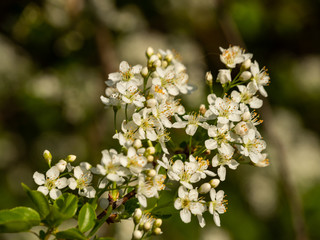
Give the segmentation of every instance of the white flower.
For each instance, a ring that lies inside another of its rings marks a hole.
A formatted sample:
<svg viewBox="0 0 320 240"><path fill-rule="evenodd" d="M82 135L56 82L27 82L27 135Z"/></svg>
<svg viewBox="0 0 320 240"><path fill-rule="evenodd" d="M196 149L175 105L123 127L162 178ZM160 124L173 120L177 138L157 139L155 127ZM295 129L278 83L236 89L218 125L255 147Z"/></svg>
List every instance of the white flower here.
<svg viewBox="0 0 320 240"><path fill-rule="evenodd" d="M59 189L65 188L68 184L67 178L63 177L59 179L60 172L58 167L56 166L52 166L46 173L46 177L45 175L38 172L34 172L33 178L36 184L40 185L37 190L41 192L45 195L49 194L52 199L56 199L57 198L62 194L60 190Z"/></svg>
<svg viewBox="0 0 320 240"><path fill-rule="evenodd" d="M96 190L91 186L89 186L91 182L93 177L90 171L84 167L84 165L80 166L76 166L74 169L74 177L76 178L69 178L68 181L69 188L73 190L77 188L78 188L78 192L80 196L84 196L88 198L94 198L96 193Z"/></svg>
<svg viewBox="0 0 320 240"><path fill-rule="evenodd" d="M257 90L252 82L250 82L247 86L239 85L237 86L240 92L234 90L231 94L231 98L236 102L238 103L242 102L242 103L250 105L251 108L257 109L261 107L263 103L263 101L254 96Z"/></svg>
<svg viewBox="0 0 320 240"><path fill-rule="evenodd" d="M269 84L270 78L268 74L265 69L266 68L262 68L260 71L257 61L256 61L251 65L250 69L253 77L252 78L253 83L255 88L260 92L262 96L267 97L268 95L264 88L264 86L266 86Z"/></svg>
<svg viewBox="0 0 320 240"><path fill-rule="evenodd" d="M136 130L137 130L137 125L132 121L128 122L128 123L124 120L122 123L121 128L122 132L116 133L113 137L114 139L118 139L120 145L126 147L126 148L131 147L135 139L139 138L139 136Z"/></svg>
<svg viewBox="0 0 320 240"><path fill-rule="evenodd" d="M220 82L221 84L225 84L232 81L231 75L231 71L228 69L220 69L217 77L217 82Z"/></svg>
<svg viewBox="0 0 320 240"><path fill-rule="evenodd" d="M204 159L201 157L196 157L196 158L192 155L190 155L189 158L190 162L195 162L199 165L198 166L197 172L200 173L202 179L204 179L208 176L207 175L212 177L216 176L216 174L208 169L209 165L209 161Z"/></svg>
<svg viewBox="0 0 320 240"><path fill-rule="evenodd" d="M229 149L233 147L229 144L230 141L231 143L234 139L231 137L228 125L225 124L225 125L218 124L217 126L214 125L209 127L208 130L208 134L211 138L205 141L205 145L207 149L212 150L213 150L220 147L222 144L227 145L227 146Z"/></svg>
<svg viewBox="0 0 320 240"><path fill-rule="evenodd" d="M120 108L123 103L121 99L121 95L118 90L117 88L109 87L105 89L106 97L102 96L100 98L101 100L107 107L112 106L118 107Z"/></svg>
<svg viewBox="0 0 320 240"><path fill-rule="evenodd" d="M130 104L132 103L136 106L141 108L142 107L144 106L145 98L144 96L140 95L138 87L133 83L129 82L131 83L127 83L125 86L118 84L117 83L117 87L119 91L122 95L121 97L122 101L126 104Z"/></svg>
<svg viewBox="0 0 320 240"><path fill-rule="evenodd" d="M233 46L226 49L224 49L220 47L221 54L220 57L221 62L225 64L227 67L231 68L235 68L236 64L239 64L247 60L252 58L252 54L248 53L244 53L243 49L242 49L238 46Z"/></svg>
<svg viewBox="0 0 320 240"><path fill-rule="evenodd" d="M143 156L138 155L135 148L131 147L129 147L127 154L127 156L121 156L120 159L122 166L126 167L130 170L132 174L137 175L143 170L147 163L147 159Z"/></svg>
<svg viewBox="0 0 320 240"><path fill-rule="evenodd" d="M263 158L261 152L263 150L266 148L266 144L263 140L256 138L256 134L254 129L250 129L247 135L243 136L243 144L241 145L237 145L238 148L241 154L242 154L249 157L253 163L258 163L260 159L262 159Z"/></svg>
<svg viewBox="0 0 320 240"><path fill-rule="evenodd" d="M134 113L132 116L134 123L138 126L139 126L138 132L140 139L146 139L146 138L152 141L158 140L157 139L157 135L155 131L155 120L153 116L148 113L150 113L149 109L145 108L138 113Z"/></svg>
<svg viewBox="0 0 320 240"><path fill-rule="evenodd" d="M212 165L213 167L217 167L220 166L218 169L218 175L221 181L224 181L226 176L226 170L225 165L226 165L231 169L235 170L239 164L236 160L232 159L233 153L234 153L234 149L231 150L224 145L219 149L218 148L219 153L212 158Z"/></svg>
<svg viewBox="0 0 320 240"><path fill-rule="evenodd" d="M208 128L208 127L207 123L203 123L201 122L207 120L199 114L195 113L188 115L184 115L183 118L188 121L184 121L177 117L176 118L178 121L173 124L172 126L175 128L185 128L186 126L186 133L191 136L193 136L198 128L198 126L200 126L206 129Z"/></svg>
<svg viewBox="0 0 320 240"><path fill-rule="evenodd" d="M116 150L112 149L108 150L103 150L102 153L103 156L101 160L101 164L98 164L96 168L92 168L91 171L96 174L101 174L107 176L99 183L99 188L104 188L108 182L108 180L111 181L119 183L125 182L123 177L126 177L128 173L128 169L127 169L121 165L119 155Z"/></svg>
<svg viewBox="0 0 320 240"><path fill-rule="evenodd" d="M125 86L126 84L130 82L135 84L135 85L139 86L143 83L143 79L141 75L140 74L142 67L141 65L138 65L131 67L129 65L126 61L122 61L119 68L120 72L111 73L108 75L108 79L106 82L108 86L113 86L118 83L119 83Z"/></svg>
<svg viewBox="0 0 320 240"><path fill-rule="evenodd" d="M241 111L239 111L239 104L231 99L230 99L226 97L222 98L219 97L214 100L214 104L213 105L209 105L210 111L218 117L218 123L225 124L229 123L229 121L237 122L241 120L240 113L241 115Z"/></svg>
<svg viewBox="0 0 320 240"><path fill-rule="evenodd" d="M205 207L203 203L199 202L198 197L198 191L195 189L191 189L189 192L184 186L180 186L178 190L178 198L176 199L174 203L174 207L178 210L180 210L181 208L180 214L181 220L186 223L192 222L191 221L191 213L198 216L199 222L202 227L205 225L204 219L202 218L202 214L205 210Z"/></svg>
<svg viewBox="0 0 320 240"><path fill-rule="evenodd" d="M184 186L189 189L193 189L193 187L191 183L195 183L201 180L201 175L198 171L199 167L197 161L193 162L186 162L184 163L180 160L176 160L172 166L173 167L168 170L168 175L171 180L180 181L180 183Z"/></svg>
<svg viewBox="0 0 320 240"><path fill-rule="evenodd" d="M226 212L226 208L225 204L227 204L227 201L223 199L224 197L224 192L225 191L221 190L216 193L215 189L213 187L210 191L210 195L211 201L209 204L209 211L213 216L214 221L216 225L220 227L220 219L219 214L222 214Z"/></svg>
<svg viewBox="0 0 320 240"><path fill-rule="evenodd" d="M156 175L151 177L150 176L146 176L142 174L139 177L139 181L137 193L136 195L138 199L141 206L143 207L147 207L147 199L145 198L150 198L154 197L158 198L159 197L158 192L159 191L163 190L165 188L164 181L166 177L165 175L160 174L156 173Z"/></svg>

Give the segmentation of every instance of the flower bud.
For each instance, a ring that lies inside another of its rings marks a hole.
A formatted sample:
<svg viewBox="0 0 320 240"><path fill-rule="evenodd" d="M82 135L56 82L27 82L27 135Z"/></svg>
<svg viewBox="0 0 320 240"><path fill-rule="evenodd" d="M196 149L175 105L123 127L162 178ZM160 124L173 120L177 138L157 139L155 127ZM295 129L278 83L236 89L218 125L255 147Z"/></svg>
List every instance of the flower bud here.
<svg viewBox="0 0 320 240"><path fill-rule="evenodd" d="M143 226L144 231L146 231L146 232L150 230L151 228L152 227L150 222L145 222Z"/></svg>
<svg viewBox="0 0 320 240"><path fill-rule="evenodd" d="M155 154L155 148L153 147L148 147L147 150L148 154L152 154L151 155Z"/></svg>
<svg viewBox="0 0 320 240"><path fill-rule="evenodd" d="M206 74L205 79L206 79L206 83L209 85L212 85L213 77L210 71L209 70Z"/></svg>
<svg viewBox="0 0 320 240"><path fill-rule="evenodd" d="M133 144L133 148L134 146L137 150L138 149L142 147L142 143L140 139L136 139Z"/></svg>
<svg viewBox="0 0 320 240"><path fill-rule="evenodd" d="M157 100L153 98L149 99L147 101L147 106L150 108L155 107L157 104Z"/></svg>
<svg viewBox="0 0 320 240"><path fill-rule="evenodd" d="M162 224L162 219L158 218L159 219L156 219L153 225L155 226L153 227L157 227L156 228L161 226Z"/></svg>
<svg viewBox="0 0 320 240"><path fill-rule="evenodd" d="M201 104L199 110L200 114L204 115L207 110L206 109L205 105L203 104Z"/></svg>
<svg viewBox="0 0 320 240"><path fill-rule="evenodd" d="M136 224L139 222L142 216L142 210L140 208L136 208L138 209L135 209L133 216L134 220Z"/></svg>
<svg viewBox="0 0 320 240"><path fill-rule="evenodd" d="M141 73L142 76L145 77L148 75L148 69L149 68L146 67L142 68Z"/></svg>
<svg viewBox="0 0 320 240"><path fill-rule="evenodd" d="M159 235L163 233L162 232L160 228L158 227L154 229L153 232L155 235Z"/></svg>
<svg viewBox="0 0 320 240"><path fill-rule="evenodd" d="M155 61L154 60L153 65L155 67L160 67L162 63L161 62L159 59Z"/></svg>
<svg viewBox="0 0 320 240"><path fill-rule="evenodd" d="M154 158L152 155L149 155L147 158L148 163L149 162L153 162Z"/></svg>
<svg viewBox="0 0 320 240"><path fill-rule="evenodd" d="M151 169L147 171L147 175L150 177L152 177L156 176L157 172L153 169Z"/></svg>
<svg viewBox="0 0 320 240"><path fill-rule="evenodd" d="M55 165L59 170L61 172L62 172L66 169L67 163L65 160L61 160Z"/></svg>
<svg viewBox="0 0 320 240"><path fill-rule="evenodd" d="M220 181L219 179L211 179L209 182L212 187L215 188L219 185Z"/></svg>
<svg viewBox="0 0 320 240"><path fill-rule="evenodd" d="M146 54L149 59L154 53L154 49L152 47L148 47L146 51Z"/></svg>
<svg viewBox="0 0 320 240"><path fill-rule="evenodd" d="M243 136L247 134L248 130L248 128L246 122L242 122L244 121L240 122L236 125L234 129L236 133L237 134L241 136Z"/></svg>
<svg viewBox="0 0 320 240"><path fill-rule="evenodd" d="M245 81L249 80L252 76L251 72L247 71L243 71L245 72L242 72L239 78L240 80Z"/></svg>
<svg viewBox="0 0 320 240"><path fill-rule="evenodd" d="M173 58L173 55L170 53L166 55L165 60L167 60L167 62L171 62Z"/></svg>
<svg viewBox="0 0 320 240"><path fill-rule="evenodd" d="M74 162L76 160L76 156L74 155L68 155L66 159L67 162Z"/></svg>
<svg viewBox="0 0 320 240"><path fill-rule="evenodd" d="M220 69L217 77L217 82L220 82L221 84L225 84L232 81L231 76L231 71L228 69Z"/></svg>
<svg viewBox="0 0 320 240"><path fill-rule="evenodd" d="M249 59L248 59L244 61L241 66L241 69L246 70L250 68L251 64L251 60Z"/></svg>
<svg viewBox="0 0 320 240"><path fill-rule="evenodd" d="M51 153L47 150L46 149L43 153L43 156L47 163L48 163L49 167L51 166L52 157Z"/></svg>
<svg viewBox="0 0 320 240"><path fill-rule="evenodd" d="M168 66L168 62L166 61L162 61L161 63L161 67L164 68L166 68Z"/></svg>
<svg viewBox="0 0 320 240"><path fill-rule="evenodd" d="M200 194L204 194L208 193L211 189L211 184L209 183L203 183L198 190L198 191Z"/></svg>
<svg viewBox="0 0 320 240"><path fill-rule="evenodd" d="M141 239L143 234L142 231L138 230L135 230L133 233L133 238L136 239Z"/></svg>

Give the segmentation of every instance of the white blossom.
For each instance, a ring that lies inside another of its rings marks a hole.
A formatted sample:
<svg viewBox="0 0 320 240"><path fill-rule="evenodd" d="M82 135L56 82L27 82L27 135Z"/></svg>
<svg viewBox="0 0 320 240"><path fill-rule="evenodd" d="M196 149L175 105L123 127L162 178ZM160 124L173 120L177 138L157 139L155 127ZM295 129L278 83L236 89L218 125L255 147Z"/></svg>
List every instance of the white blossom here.
<svg viewBox="0 0 320 240"><path fill-rule="evenodd" d="M52 166L46 173L46 175L36 172L33 174L33 178L36 184L40 185L37 190L41 192L46 196L49 192L49 196L53 199L55 199L59 197L62 193L59 189L65 188L68 184L67 178L63 177L59 179L60 172L58 167L56 166Z"/></svg>

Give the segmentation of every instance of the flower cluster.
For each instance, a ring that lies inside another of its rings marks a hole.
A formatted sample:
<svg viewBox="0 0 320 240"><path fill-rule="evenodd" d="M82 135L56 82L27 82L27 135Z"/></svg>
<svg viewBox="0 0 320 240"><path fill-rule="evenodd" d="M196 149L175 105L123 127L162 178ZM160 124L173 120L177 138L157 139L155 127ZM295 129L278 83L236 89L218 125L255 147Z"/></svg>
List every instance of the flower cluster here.
<svg viewBox="0 0 320 240"><path fill-rule="evenodd" d="M226 49L221 48L220 60L227 68L219 70L216 80L222 87L216 86L222 90L221 97L213 92L213 76L209 71L205 76L211 92L207 97L207 105L202 104L197 112L186 112L178 96L191 93L195 88L189 84L185 66L179 61L179 57L169 50L155 52L150 46L146 52L147 61L146 66L137 65L131 66L125 61L120 62L119 71L108 75L106 94L100 98L104 104L114 110L116 132L113 137L119 142L119 150L111 149L102 151L102 162L93 167L87 162L75 167L71 165L75 157L70 156L51 167L51 154L46 151L44 155L50 167L46 175L36 172L33 179L39 186L38 190L54 199L60 196L62 189L76 190L79 196L86 198L101 198L107 196L105 207L112 206L114 219L126 218L127 207L122 211L119 206L126 203L129 198L136 197L138 206L132 215L136 226L133 235L134 240L156 234L161 234L161 214L155 210L162 209L151 201L155 199L161 201L163 193L172 191L171 207L179 213L183 222L188 223L192 220L192 215L196 216L202 228L206 224L203 215L207 211L211 214L216 225L220 226L219 214L223 214L227 210L224 190L215 190L226 178L227 167L234 170L242 163L249 163L254 166L263 167L268 165L265 150L266 144L256 126L261 123L255 110L262 107L263 101L259 98L259 94L266 98L267 93L264 87L269 84L269 77L265 68L260 69L256 61L252 62L252 55L235 45ZM179 145L171 140L171 132L181 132L186 134L185 142ZM116 116L119 111L124 111L125 118L122 122L120 131L116 125ZM95 175L98 180L92 184Z"/></svg>

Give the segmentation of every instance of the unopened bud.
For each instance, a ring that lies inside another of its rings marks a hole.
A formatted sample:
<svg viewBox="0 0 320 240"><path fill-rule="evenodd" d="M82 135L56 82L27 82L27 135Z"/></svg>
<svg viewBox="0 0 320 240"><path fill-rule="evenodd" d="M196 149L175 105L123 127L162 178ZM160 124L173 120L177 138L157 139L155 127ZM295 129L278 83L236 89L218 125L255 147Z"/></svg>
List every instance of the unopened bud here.
<svg viewBox="0 0 320 240"><path fill-rule="evenodd" d="M213 189L214 188L215 188L219 185L220 181L219 179L211 179L209 182Z"/></svg>
<svg viewBox="0 0 320 240"><path fill-rule="evenodd" d="M153 62L153 66L156 67L160 67L162 63L161 62L160 60L157 60Z"/></svg>
<svg viewBox="0 0 320 240"><path fill-rule="evenodd" d="M133 238L136 239L141 239L143 235L142 231L138 230L135 230L133 233Z"/></svg>
<svg viewBox="0 0 320 240"><path fill-rule="evenodd" d="M138 209L135 209L133 217L134 217L135 224L136 222L137 224L140 220L142 216L142 210L140 208L136 208Z"/></svg>
<svg viewBox="0 0 320 240"><path fill-rule="evenodd" d="M52 157L51 153L47 150L46 149L43 153L43 156L46 161L47 162L50 167L51 165Z"/></svg>
<svg viewBox="0 0 320 240"><path fill-rule="evenodd" d="M66 159L67 162L74 162L76 160L76 156L74 155L68 155Z"/></svg>
<svg viewBox="0 0 320 240"><path fill-rule="evenodd" d="M141 74L144 78L145 77L148 75L148 71L149 72L147 67L144 67L143 69L142 67Z"/></svg>
<svg viewBox="0 0 320 240"><path fill-rule="evenodd" d="M150 177L152 177L156 176L157 172L153 169L151 169L147 171L147 175Z"/></svg>
<svg viewBox="0 0 320 240"><path fill-rule="evenodd" d="M206 83L209 85L212 85L213 81L213 77L210 71L209 70L206 74L205 79L206 79Z"/></svg>
<svg viewBox="0 0 320 240"><path fill-rule="evenodd" d="M245 81L249 80L252 76L251 72L247 71L243 71L245 72L242 72L239 78L241 79L239 80Z"/></svg>
<svg viewBox="0 0 320 240"><path fill-rule="evenodd" d="M149 162L153 162L154 161L154 157L151 155L150 154L147 158L148 163Z"/></svg>
<svg viewBox="0 0 320 240"><path fill-rule="evenodd" d="M136 139L133 144L133 148L134 146L137 150L138 149L142 147L142 143L140 139Z"/></svg>
<svg viewBox="0 0 320 240"><path fill-rule="evenodd" d="M205 105L203 104L201 104L199 110L200 114L203 115L205 114L207 110L206 109Z"/></svg>
<svg viewBox="0 0 320 240"><path fill-rule="evenodd" d="M244 70L246 70L250 68L251 64L251 60L250 59L246 59L248 60L245 60L242 64L241 68Z"/></svg>
<svg viewBox="0 0 320 240"><path fill-rule="evenodd" d="M154 225L157 229L157 226L159 228L162 224L162 219L159 218L155 220Z"/></svg>
<svg viewBox="0 0 320 240"><path fill-rule="evenodd" d="M240 122L236 125L234 129L236 133L237 134L241 136L243 136L247 134L248 130L248 128L247 123L242 121L243 122Z"/></svg>
<svg viewBox="0 0 320 240"><path fill-rule="evenodd" d="M171 62L173 58L173 55L170 53L171 54L167 54L165 58L168 62Z"/></svg>
<svg viewBox="0 0 320 240"><path fill-rule="evenodd" d="M152 155L155 154L155 148L153 147L148 147L147 149L148 153Z"/></svg>
<svg viewBox="0 0 320 240"><path fill-rule="evenodd" d="M157 100L153 98L149 99L147 101L147 106L150 108L152 108L156 106L157 104Z"/></svg>
<svg viewBox="0 0 320 240"><path fill-rule="evenodd" d="M146 232L150 230L151 228L151 223L149 222L145 222L143 228L145 232L146 230Z"/></svg>
<svg viewBox="0 0 320 240"><path fill-rule="evenodd" d="M162 61L161 63L161 67L164 68L166 68L168 66L168 62L166 61Z"/></svg>
<svg viewBox="0 0 320 240"><path fill-rule="evenodd" d="M154 229L153 232L155 235L159 235L163 233L162 232L160 228L158 227Z"/></svg>
<svg viewBox="0 0 320 240"><path fill-rule="evenodd" d="M146 54L149 59L154 53L154 49L152 47L148 47L146 51Z"/></svg>
<svg viewBox="0 0 320 240"><path fill-rule="evenodd" d="M66 169L67 163L65 160L61 160L55 165L59 170L61 172L62 172Z"/></svg>
<svg viewBox="0 0 320 240"><path fill-rule="evenodd" d="M208 193L211 189L211 184L209 183L203 183L198 190L198 191L200 194L204 194Z"/></svg>

